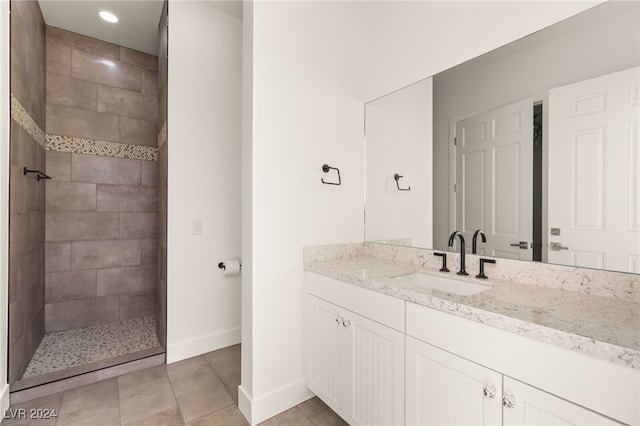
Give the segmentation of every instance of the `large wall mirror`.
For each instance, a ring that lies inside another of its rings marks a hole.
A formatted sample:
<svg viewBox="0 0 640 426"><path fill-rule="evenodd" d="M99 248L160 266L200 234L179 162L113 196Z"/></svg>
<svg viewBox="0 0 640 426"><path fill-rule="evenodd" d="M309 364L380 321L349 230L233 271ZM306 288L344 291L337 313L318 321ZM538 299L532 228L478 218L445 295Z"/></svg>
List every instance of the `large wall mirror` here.
<svg viewBox="0 0 640 426"><path fill-rule="evenodd" d="M487 242L478 241L477 254L635 273L640 273L640 67L640 2L609 1L536 33L366 104L366 147L365 240L445 250L451 231L462 231L471 251L472 235L482 229Z"/></svg>

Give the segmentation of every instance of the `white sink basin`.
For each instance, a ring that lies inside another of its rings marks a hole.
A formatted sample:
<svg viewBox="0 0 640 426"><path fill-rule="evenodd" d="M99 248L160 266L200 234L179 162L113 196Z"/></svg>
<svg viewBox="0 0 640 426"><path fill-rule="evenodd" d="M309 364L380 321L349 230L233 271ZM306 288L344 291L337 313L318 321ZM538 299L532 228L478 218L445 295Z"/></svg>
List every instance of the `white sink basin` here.
<svg viewBox="0 0 640 426"><path fill-rule="evenodd" d="M393 282L405 288L414 289L422 289L426 288L463 296L471 296L490 289L492 287L443 277L430 275L418 272L413 273L392 278Z"/></svg>

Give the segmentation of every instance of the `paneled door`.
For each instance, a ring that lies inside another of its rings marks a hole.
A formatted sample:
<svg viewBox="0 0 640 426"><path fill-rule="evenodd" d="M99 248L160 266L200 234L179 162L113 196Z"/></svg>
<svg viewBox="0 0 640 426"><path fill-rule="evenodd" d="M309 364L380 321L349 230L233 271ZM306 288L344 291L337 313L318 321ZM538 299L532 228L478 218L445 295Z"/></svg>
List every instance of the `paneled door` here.
<svg viewBox="0 0 640 426"><path fill-rule="evenodd" d="M626 70L549 90L549 205L548 214L549 234L548 261L552 263L640 273L640 109L640 68Z"/></svg>
<svg viewBox="0 0 640 426"><path fill-rule="evenodd" d="M533 99L529 98L512 104L479 114L456 123L456 229L462 232L469 243L475 230L482 229L487 237L487 244L479 244L479 254L524 260L532 260L533 153Z"/></svg>

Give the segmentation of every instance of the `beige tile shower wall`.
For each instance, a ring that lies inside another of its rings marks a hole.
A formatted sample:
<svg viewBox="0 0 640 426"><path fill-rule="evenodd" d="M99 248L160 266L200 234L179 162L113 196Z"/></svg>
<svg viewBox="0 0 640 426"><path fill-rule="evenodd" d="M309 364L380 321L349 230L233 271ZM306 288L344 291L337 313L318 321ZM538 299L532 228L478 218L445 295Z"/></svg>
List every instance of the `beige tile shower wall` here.
<svg viewBox="0 0 640 426"><path fill-rule="evenodd" d="M10 180L9 303L9 382L13 383L20 378L44 334L44 225L45 205L44 182L38 182L33 175L25 176L22 172L23 167L44 170L45 164L44 144L33 137L41 134L45 124L45 25L37 1L11 1L11 91L17 102L12 102L10 157L11 172Z"/></svg>
<svg viewBox="0 0 640 426"><path fill-rule="evenodd" d="M157 162L151 161L54 151L46 151L46 171L53 179L46 184L45 311L47 332L59 331L149 315L156 312L157 227L158 217ZM157 146L157 57L52 27L47 27L47 51L46 134L147 146Z"/></svg>

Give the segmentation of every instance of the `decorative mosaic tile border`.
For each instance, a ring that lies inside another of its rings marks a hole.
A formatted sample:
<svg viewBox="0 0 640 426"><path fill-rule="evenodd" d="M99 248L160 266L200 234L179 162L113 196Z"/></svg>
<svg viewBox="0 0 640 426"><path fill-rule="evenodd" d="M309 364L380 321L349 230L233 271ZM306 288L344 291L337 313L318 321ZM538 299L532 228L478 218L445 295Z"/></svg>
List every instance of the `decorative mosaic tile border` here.
<svg viewBox="0 0 640 426"><path fill-rule="evenodd" d="M157 140L158 149L162 147L162 146L167 140L167 124L166 120L163 124L163 125L158 134L158 142Z"/></svg>
<svg viewBox="0 0 640 426"><path fill-rule="evenodd" d="M58 135L46 134L46 150L66 152L122 158L153 161L158 161L158 148L154 147L139 145L134 145L105 141Z"/></svg>
<svg viewBox="0 0 640 426"><path fill-rule="evenodd" d="M29 135L33 137L36 142L44 148L45 148L45 133L36 122L15 96L12 92L10 95L11 109L11 118L17 122Z"/></svg>
<svg viewBox="0 0 640 426"><path fill-rule="evenodd" d="M32 117L15 96L11 92L10 96L11 104L11 117L31 136L46 150L103 156L141 160L154 161L158 161L158 148L147 146L126 144L122 143L58 135L45 134ZM157 138L160 140L160 135L164 133L164 140L166 140L166 122Z"/></svg>

